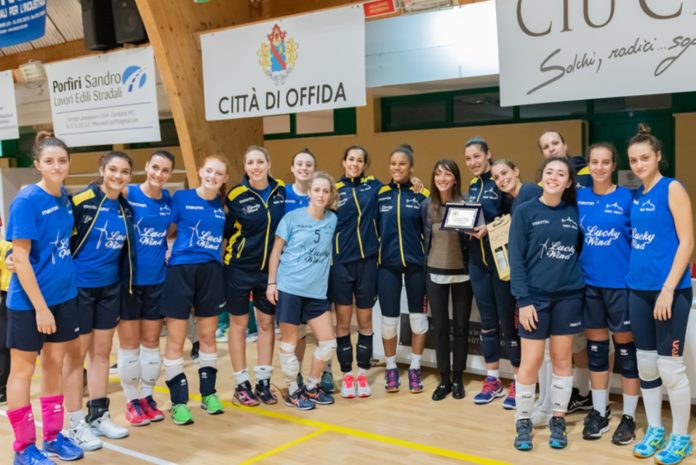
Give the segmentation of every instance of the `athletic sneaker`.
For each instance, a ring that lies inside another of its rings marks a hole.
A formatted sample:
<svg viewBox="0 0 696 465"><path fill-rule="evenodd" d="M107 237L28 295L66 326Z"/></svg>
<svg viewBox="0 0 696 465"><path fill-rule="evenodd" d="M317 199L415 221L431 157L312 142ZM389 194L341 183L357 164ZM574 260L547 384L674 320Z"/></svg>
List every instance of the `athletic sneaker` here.
<svg viewBox="0 0 696 465"><path fill-rule="evenodd" d="M225 327L219 327L216 329L215 338L217 343L224 343L228 342L228 334L229 328Z"/></svg>
<svg viewBox="0 0 696 465"><path fill-rule="evenodd" d="M259 405L259 400L254 393L249 380L237 385L235 389L234 396L242 405L249 406L255 406Z"/></svg>
<svg viewBox="0 0 696 465"><path fill-rule="evenodd" d="M197 340L196 342L192 343L191 353L190 351L191 360L195 361L199 359L200 353L200 344Z"/></svg>
<svg viewBox="0 0 696 465"><path fill-rule="evenodd" d="M248 343L252 343L257 341L258 339L258 333L256 332L251 332L253 333L248 333L245 338L245 342Z"/></svg>
<svg viewBox="0 0 696 465"><path fill-rule="evenodd" d="M144 426L149 425L151 421L150 417L142 406L139 398L129 402L126 406L125 419L133 426Z"/></svg>
<svg viewBox="0 0 696 465"><path fill-rule="evenodd" d="M311 410L315 408L315 403L310 400L306 395L303 389L298 389L293 393L284 398L285 405L290 407L294 407L299 410L305 411L306 410Z"/></svg>
<svg viewBox="0 0 696 465"><path fill-rule="evenodd" d="M298 373L297 377L296 378L296 382L298 386L298 388L302 389L304 386L304 382L303 377L301 373Z"/></svg>
<svg viewBox="0 0 696 465"><path fill-rule="evenodd" d="M140 400L141 406L152 422L156 422L164 420L164 415L162 411L158 407L156 402L151 395L146 397Z"/></svg>
<svg viewBox="0 0 696 465"><path fill-rule="evenodd" d="M567 413L571 413L579 411L589 411L593 409L591 394L588 393L586 396L582 396L577 388L573 388L567 410Z"/></svg>
<svg viewBox="0 0 696 465"><path fill-rule="evenodd" d="M648 426L647 430L643 439L634 446L633 451L634 456L640 458L647 458L654 455L666 445L665 432L664 427L656 427Z"/></svg>
<svg viewBox="0 0 696 465"><path fill-rule="evenodd" d="M177 425L189 425L194 423L194 421L190 410L187 405L188 404L173 404L171 412L173 422Z"/></svg>
<svg viewBox="0 0 696 465"><path fill-rule="evenodd" d="M42 449L45 455L49 457L57 457L63 461L71 461L81 459L84 455L84 451L70 439L59 433L54 441L44 441Z"/></svg>
<svg viewBox="0 0 696 465"><path fill-rule="evenodd" d="M270 405L276 404L277 400L276 396L272 393L271 388L270 379L264 379L256 382L255 393L259 400L265 404Z"/></svg>
<svg viewBox="0 0 696 465"><path fill-rule="evenodd" d="M50 459L41 451L33 444L29 446L23 451L15 453L15 457L12 465L57 465L54 461Z"/></svg>
<svg viewBox="0 0 696 465"><path fill-rule="evenodd" d="M110 418L109 412L107 410L101 417L91 421L90 425L94 433L98 436L104 436L110 439L121 439L127 437L129 434L128 429L113 422Z"/></svg>
<svg viewBox="0 0 696 465"><path fill-rule="evenodd" d="M409 368L408 372L409 388L410 393L419 393L423 391L424 387L422 383L422 377L420 368L415 369Z"/></svg>
<svg viewBox="0 0 696 465"><path fill-rule="evenodd" d="M596 409L592 409L587 415L584 420L583 439L588 440L593 440L601 438L601 436L609 430L609 423L608 416L602 416Z"/></svg>
<svg viewBox="0 0 696 465"><path fill-rule="evenodd" d="M474 398L474 403L480 405L489 403L496 399L505 395L503 386L501 382L497 377L487 376L484 380L482 389Z"/></svg>
<svg viewBox="0 0 696 465"><path fill-rule="evenodd" d="M566 447L567 443L566 422L564 417L553 416L550 421L549 426L550 431L549 444L550 447L556 449L562 449Z"/></svg>
<svg viewBox="0 0 696 465"><path fill-rule="evenodd" d="M533 427L532 423L530 419L520 419L516 421L516 433L514 441L514 445L515 449L522 451L531 451L533 446L532 441L532 431Z"/></svg>
<svg viewBox="0 0 696 465"><path fill-rule="evenodd" d="M365 374L360 374L356 377L357 389L357 396L361 398L365 398L371 396L372 392Z"/></svg>
<svg viewBox="0 0 696 465"><path fill-rule="evenodd" d="M343 377L341 388L341 396L344 398L355 398L356 394L354 379L353 375L350 373L346 373Z"/></svg>
<svg viewBox="0 0 696 465"><path fill-rule="evenodd" d="M386 392L391 393L395 393L399 391L400 387L399 373L397 367L392 369L386 369L385 376L385 388Z"/></svg>
<svg viewBox="0 0 696 465"><path fill-rule="evenodd" d="M103 448L103 443L94 433L85 420L81 420L76 427L69 427L69 428L63 433L84 451L94 451Z"/></svg>
<svg viewBox="0 0 696 465"><path fill-rule="evenodd" d="M682 462L682 460L692 454L693 451L689 435L679 435L671 434L670 437L669 442L666 447L655 455L655 463L662 465L676 465Z"/></svg>
<svg viewBox="0 0 696 465"><path fill-rule="evenodd" d="M202 397L201 404L201 408L205 411L210 415L218 415L224 413L224 407L216 393L215 393Z"/></svg>
<svg viewBox="0 0 696 465"><path fill-rule="evenodd" d="M324 392L329 393L334 393L336 390L333 376L332 372L328 371L323 371L320 382L320 387Z"/></svg>
<svg viewBox="0 0 696 465"><path fill-rule="evenodd" d="M305 386L304 392L305 396L310 400L315 403L319 405L329 405L334 403L335 401L331 394L326 393L317 386L312 389L307 389Z"/></svg>
<svg viewBox="0 0 696 465"><path fill-rule="evenodd" d="M508 390L508 394L503 401L502 405L504 409L509 410L516 410L516 385L515 381L511 381L509 385Z"/></svg>
<svg viewBox="0 0 696 465"><path fill-rule="evenodd" d="M613 434L612 439L612 443L619 445L626 445L630 444L634 441L635 437L635 421L633 417L628 415L622 415L620 422L618 426Z"/></svg>

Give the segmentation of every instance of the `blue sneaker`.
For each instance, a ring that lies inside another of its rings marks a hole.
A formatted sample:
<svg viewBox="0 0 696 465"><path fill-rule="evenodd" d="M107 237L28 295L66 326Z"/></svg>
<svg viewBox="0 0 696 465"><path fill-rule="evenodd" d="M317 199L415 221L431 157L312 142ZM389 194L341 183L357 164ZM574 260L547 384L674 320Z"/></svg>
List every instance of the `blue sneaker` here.
<svg viewBox="0 0 696 465"><path fill-rule="evenodd" d="M328 371L323 371L320 382L320 387L324 392L329 393L334 393L336 389L335 387L334 380L332 372Z"/></svg>
<svg viewBox="0 0 696 465"><path fill-rule="evenodd" d="M81 459L84 455L84 451L70 439L59 433L54 441L44 441L43 446L43 452L50 457L57 457L63 461L71 461Z"/></svg>
<svg viewBox="0 0 696 465"><path fill-rule="evenodd" d="M692 454L693 451L689 435L679 435L671 434L669 441L665 448L655 454L655 463L663 465L676 465L682 462L684 458Z"/></svg>
<svg viewBox="0 0 696 465"><path fill-rule="evenodd" d="M334 403L335 401L332 395L325 392L317 386L312 389L307 389L305 385L304 394L306 398L319 405L329 405Z"/></svg>
<svg viewBox="0 0 696 465"><path fill-rule="evenodd" d="M385 374L385 388L386 392L390 393L394 393L398 392L400 388L400 384L399 375L398 369L395 368L391 369L386 369Z"/></svg>
<svg viewBox="0 0 696 465"><path fill-rule="evenodd" d="M567 445L566 421L564 417L552 416L552 417L549 423L550 434L549 441L549 447L556 449L564 449Z"/></svg>
<svg viewBox="0 0 696 465"><path fill-rule="evenodd" d="M516 384L514 380L510 384L508 390L508 394L503 401L503 408L507 410L516 410Z"/></svg>
<svg viewBox="0 0 696 465"><path fill-rule="evenodd" d="M482 389L474 398L474 404L487 404L500 397L503 397L505 394L503 386L499 379L488 375L484 380Z"/></svg>
<svg viewBox="0 0 696 465"><path fill-rule="evenodd" d="M532 433L533 427L531 419L520 419L516 421L516 433L514 441L514 445L515 449L522 451L531 451L533 446L532 441Z"/></svg>
<svg viewBox="0 0 696 465"><path fill-rule="evenodd" d="M311 410L315 408L315 403L308 398L305 394L304 389L297 389L294 393L290 394L284 399L286 405L290 407L294 407L299 410Z"/></svg>
<svg viewBox="0 0 696 465"><path fill-rule="evenodd" d="M652 456L665 447L666 443L665 436L665 431L664 427L653 427L649 426L642 440L634 446L633 451L634 456L640 458L647 458Z"/></svg>
<svg viewBox="0 0 696 465"><path fill-rule="evenodd" d="M14 458L13 465L57 465L54 461L50 459L41 451L35 446L37 445L32 444L23 451L16 453Z"/></svg>

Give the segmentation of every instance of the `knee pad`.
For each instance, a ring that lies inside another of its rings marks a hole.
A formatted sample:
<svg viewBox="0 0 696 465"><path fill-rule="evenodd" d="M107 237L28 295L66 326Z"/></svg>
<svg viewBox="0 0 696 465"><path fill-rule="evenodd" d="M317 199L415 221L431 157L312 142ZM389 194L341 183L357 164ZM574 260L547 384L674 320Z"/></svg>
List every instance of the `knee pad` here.
<svg viewBox="0 0 696 465"><path fill-rule="evenodd" d="M635 343L631 342L625 344L615 343L615 364L619 369L622 376L627 379L635 379L639 377L638 368L636 357L636 348Z"/></svg>
<svg viewBox="0 0 696 465"><path fill-rule="evenodd" d="M686 372L686 368L682 357L672 357L658 356L657 365L660 376L665 386L669 390L675 390L689 387L689 381Z"/></svg>
<svg viewBox="0 0 696 465"><path fill-rule="evenodd" d="M552 376L551 390L550 394L552 405L553 412L566 412L572 391L573 381L573 376L560 376L554 373Z"/></svg>
<svg viewBox="0 0 696 465"><path fill-rule="evenodd" d="M319 341L317 346L314 352L314 357L325 362L331 360L337 347L336 339L330 339L332 340Z"/></svg>
<svg viewBox="0 0 696 465"><path fill-rule="evenodd" d="M428 332L429 326L427 315L423 313L409 313L409 321L412 333L418 335L426 334Z"/></svg>
<svg viewBox="0 0 696 465"><path fill-rule="evenodd" d="M609 340L600 341L588 340L587 343L588 363L588 367L591 372L605 372L609 370Z"/></svg>
<svg viewBox="0 0 696 465"><path fill-rule="evenodd" d="M507 355L510 362L514 368L519 368L521 360L521 351L520 342L516 337L507 341Z"/></svg>
<svg viewBox="0 0 696 465"><path fill-rule="evenodd" d="M279 357L282 371L286 382L291 382L295 381L300 370L299 362L295 354L295 345L282 342L280 345L280 350Z"/></svg>
<svg viewBox="0 0 696 465"><path fill-rule="evenodd" d="M382 338L386 340L390 340L397 337L398 330L399 318L395 317L382 316L381 323Z"/></svg>
<svg viewBox="0 0 696 465"><path fill-rule="evenodd" d="M352 371L353 357L353 347L351 341L350 335L343 336L337 337L337 358L339 362L341 369L342 373L347 373Z"/></svg>
<svg viewBox="0 0 696 465"><path fill-rule="evenodd" d="M373 347L373 334L368 335L360 334L359 333L358 338L356 352L356 358L358 367L366 370L371 367L371 362Z"/></svg>
<svg viewBox="0 0 696 465"><path fill-rule="evenodd" d="M482 329L480 335L481 343L481 351L486 363L494 363L500 360L500 342L497 328L484 333Z"/></svg>
<svg viewBox="0 0 696 465"><path fill-rule="evenodd" d="M662 382L660 376L657 363L658 359L657 351L647 351L638 349L636 352L637 365L640 379L641 388L648 389L661 386Z"/></svg>
<svg viewBox="0 0 696 465"><path fill-rule="evenodd" d="M140 354L138 349L118 349L117 362L118 360L118 371L121 379L121 383L125 385L137 385L141 375L140 362Z"/></svg>
<svg viewBox="0 0 696 465"><path fill-rule="evenodd" d="M579 333L574 337L573 342L573 352L574 354L580 352L585 349L586 349L587 345L587 340L584 334L585 333Z"/></svg>

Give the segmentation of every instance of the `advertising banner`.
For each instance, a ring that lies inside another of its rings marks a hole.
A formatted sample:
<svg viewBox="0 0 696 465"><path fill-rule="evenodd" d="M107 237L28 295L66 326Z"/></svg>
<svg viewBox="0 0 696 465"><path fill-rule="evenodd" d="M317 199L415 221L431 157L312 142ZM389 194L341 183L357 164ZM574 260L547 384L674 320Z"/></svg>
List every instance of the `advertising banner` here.
<svg viewBox="0 0 696 465"><path fill-rule="evenodd" d="M0 99L0 140L6 140L19 139L19 132L15 92L12 71L4 71L0 73Z"/></svg>
<svg viewBox="0 0 696 465"><path fill-rule="evenodd" d="M0 0L0 48L11 46L38 39L44 36L45 32L46 14L46 0Z"/></svg>

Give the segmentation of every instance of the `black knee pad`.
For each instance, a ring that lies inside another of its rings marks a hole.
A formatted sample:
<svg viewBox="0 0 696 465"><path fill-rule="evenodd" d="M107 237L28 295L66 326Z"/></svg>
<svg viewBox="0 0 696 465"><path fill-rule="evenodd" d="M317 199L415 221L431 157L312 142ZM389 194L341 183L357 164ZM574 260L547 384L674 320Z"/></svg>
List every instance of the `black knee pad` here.
<svg viewBox="0 0 696 465"><path fill-rule="evenodd" d="M337 337L337 351L336 355L339 362L342 373L348 373L352 371L353 357L353 348L351 342L350 335L343 336Z"/></svg>
<svg viewBox="0 0 696 465"><path fill-rule="evenodd" d="M480 334L481 344L481 352L486 363L494 363L500 360L500 342L498 329L491 330L486 332L482 329Z"/></svg>
<svg viewBox="0 0 696 465"><path fill-rule="evenodd" d="M199 369L199 388L201 396L204 397L216 393L216 379L217 369L209 366L207 367L203 367Z"/></svg>
<svg viewBox="0 0 696 465"><path fill-rule="evenodd" d="M591 372L604 372L609 370L609 340L599 341L595 341L587 340L588 363L588 367Z"/></svg>
<svg viewBox="0 0 696 465"><path fill-rule="evenodd" d="M624 378L631 379L639 378L636 354L636 347L634 342L622 344L614 342L615 348L615 364Z"/></svg>
<svg viewBox="0 0 696 465"><path fill-rule="evenodd" d="M519 368L521 360L521 351L520 342L518 338L514 338L507 341L507 355L513 367Z"/></svg>
<svg viewBox="0 0 696 465"><path fill-rule="evenodd" d="M170 392L171 401L173 405L180 404L184 404L188 402L189 398L189 393L188 388L187 379L184 373L181 373L176 376L170 380L165 381Z"/></svg>
<svg viewBox="0 0 696 465"><path fill-rule="evenodd" d="M356 358L358 367L366 370L371 367L371 361L373 349L373 334L367 335L359 334L358 337Z"/></svg>

